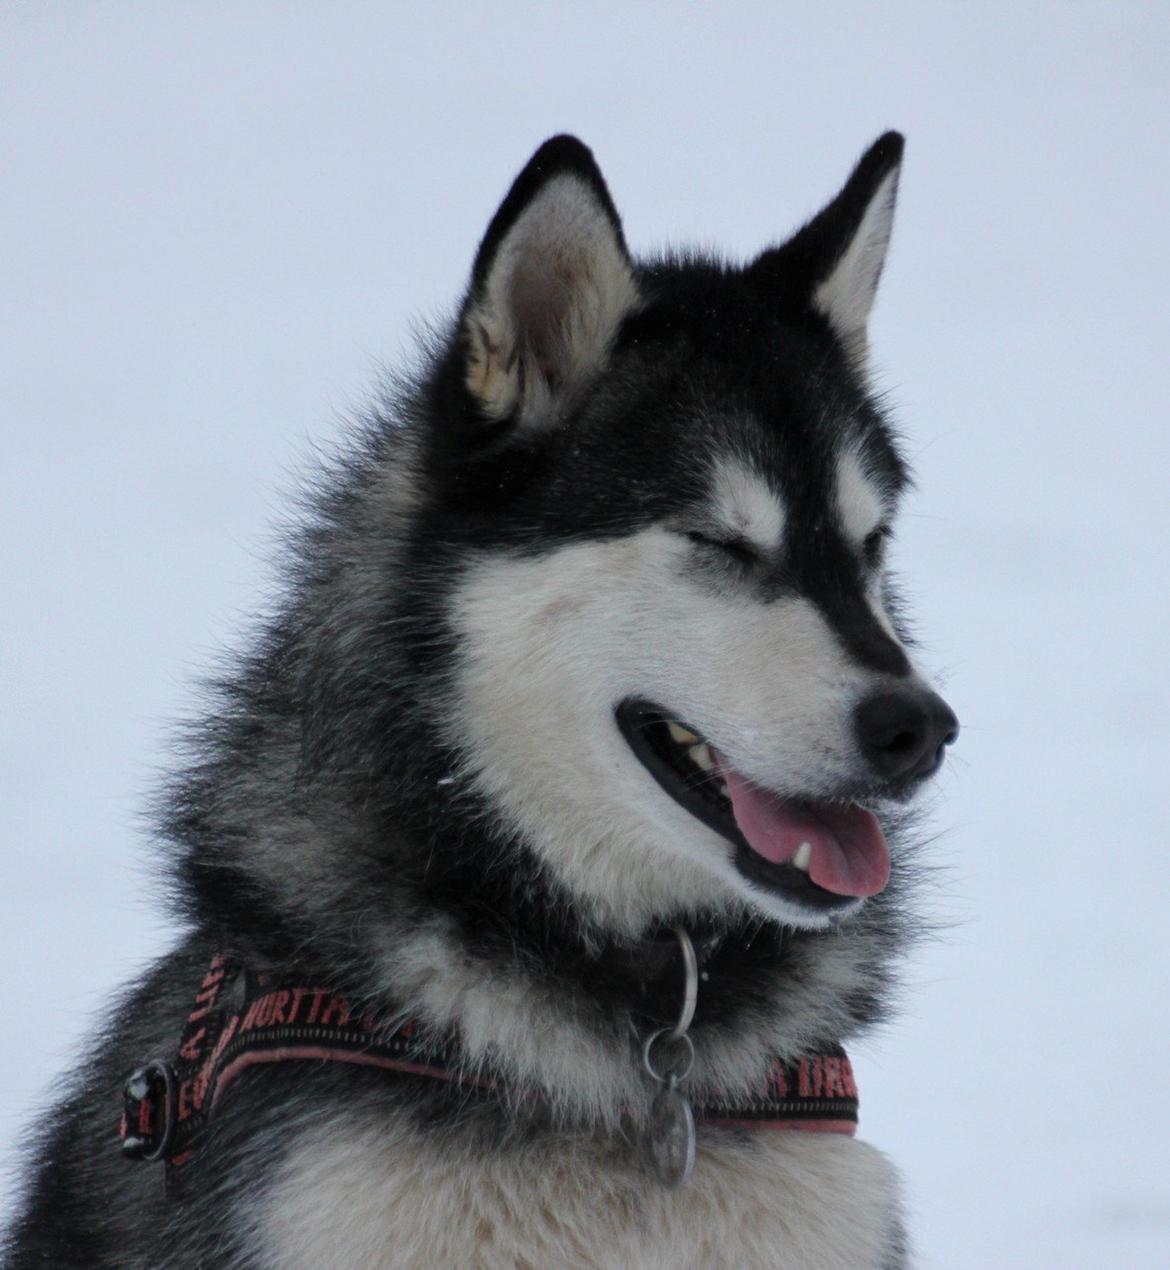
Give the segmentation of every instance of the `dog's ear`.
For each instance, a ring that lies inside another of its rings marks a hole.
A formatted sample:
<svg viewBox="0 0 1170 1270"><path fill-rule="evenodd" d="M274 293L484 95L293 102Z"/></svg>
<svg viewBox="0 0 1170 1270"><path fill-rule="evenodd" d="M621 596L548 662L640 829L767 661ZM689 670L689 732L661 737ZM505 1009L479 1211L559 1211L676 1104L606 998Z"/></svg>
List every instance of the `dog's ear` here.
<svg viewBox="0 0 1170 1270"><path fill-rule="evenodd" d="M515 417L522 425L556 419L603 365L618 325L637 302L635 281L620 222L604 180L588 148L571 136L556 136L543 144L518 176L491 223L480 246L462 316L466 385L484 415L495 421Z"/></svg>
<svg viewBox="0 0 1170 1270"><path fill-rule="evenodd" d="M891 232L904 140L900 134L890 131L878 139L862 157L839 195L785 244L761 254L751 272L788 298L797 297L827 320L855 366L864 371L867 348L867 323L884 263Z"/></svg>

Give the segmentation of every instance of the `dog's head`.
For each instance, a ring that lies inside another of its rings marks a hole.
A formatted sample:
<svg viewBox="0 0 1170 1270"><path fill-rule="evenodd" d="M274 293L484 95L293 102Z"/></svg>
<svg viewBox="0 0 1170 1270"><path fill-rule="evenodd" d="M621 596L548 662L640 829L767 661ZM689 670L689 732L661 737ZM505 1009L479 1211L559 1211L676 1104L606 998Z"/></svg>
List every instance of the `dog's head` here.
<svg viewBox="0 0 1170 1270"><path fill-rule="evenodd" d="M891 860L879 817L885 800L903 800L937 769L958 728L953 714L917 673L892 609L883 556L907 473L866 382L866 325L889 240L903 141L887 133L864 155L840 195L793 237L741 268L699 256L633 263L609 192L587 148L565 136L545 143L516 180L481 243L455 340L430 387L433 427L424 461L432 496L423 519L459 564L447 614L458 656L448 682L447 742L461 754L462 774L521 835L560 882L605 920L636 930L652 918L724 907L814 928L849 912L886 886Z"/></svg>

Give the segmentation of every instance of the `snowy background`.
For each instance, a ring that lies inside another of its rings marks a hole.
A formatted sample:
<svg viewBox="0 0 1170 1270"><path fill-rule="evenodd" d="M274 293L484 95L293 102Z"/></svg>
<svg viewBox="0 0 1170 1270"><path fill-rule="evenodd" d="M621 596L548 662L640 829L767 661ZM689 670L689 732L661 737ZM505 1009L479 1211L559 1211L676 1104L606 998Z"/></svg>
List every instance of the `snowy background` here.
<svg viewBox="0 0 1170 1270"><path fill-rule="evenodd" d="M411 323L457 297L479 236L510 179L545 135L574 130L596 150L636 250L699 240L744 258L791 229L836 191L860 151L887 126L908 134L899 221L874 323L875 350L921 481L895 550L916 598L928 655L965 727L938 794L936 858L946 866L930 910L952 928L913 959L905 1015L857 1052L865 1133L902 1164L922 1267L1164 1267L1170 1263L1170 1099L1166 1090L1170 711L1167 672L1170 422L1167 397L1170 8L1161 3L801 4L49 4L10 0L0 8L0 786L3 875L0 1133L6 1165L52 1074L67 1064L103 995L166 945L170 934L149 897L142 809L196 674L243 631L270 583L270 530L314 441L328 443L386 365L409 355Z"/></svg>

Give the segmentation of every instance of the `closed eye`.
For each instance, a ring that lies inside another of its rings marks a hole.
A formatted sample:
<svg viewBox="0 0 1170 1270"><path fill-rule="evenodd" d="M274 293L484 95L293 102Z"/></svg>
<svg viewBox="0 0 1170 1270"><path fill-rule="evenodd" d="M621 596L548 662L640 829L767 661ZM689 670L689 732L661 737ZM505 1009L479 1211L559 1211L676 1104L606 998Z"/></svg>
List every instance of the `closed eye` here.
<svg viewBox="0 0 1170 1270"><path fill-rule="evenodd" d="M883 558L886 544L891 532L889 526L880 525L867 535L862 544L862 552L866 565L871 568L878 568Z"/></svg>
<svg viewBox="0 0 1170 1270"><path fill-rule="evenodd" d="M689 541L703 548L721 553L743 567L755 565L759 559L758 554L746 540L739 538L716 538L697 531L688 531L685 535Z"/></svg>

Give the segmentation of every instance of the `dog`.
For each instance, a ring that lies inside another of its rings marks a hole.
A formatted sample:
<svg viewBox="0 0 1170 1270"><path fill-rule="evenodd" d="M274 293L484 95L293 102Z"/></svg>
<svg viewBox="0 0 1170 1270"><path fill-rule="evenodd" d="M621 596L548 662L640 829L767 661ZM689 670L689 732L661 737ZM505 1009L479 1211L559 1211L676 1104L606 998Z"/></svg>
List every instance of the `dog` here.
<svg viewBox="0 0 1170 1270"><path fill-rule="evenodd" d="M864 154L838 196L793 236L741 267L698 253L632 260L612 197L589 149L568 135L547 140L517 177L485 232L456 318L428 340L415 375L395 383L318 486L292 551L282 605L213 694L181 770L159 800L158 825L187 935L113 1004L33 1149L29 1185L6 1248L10 1267L900 1267L908 1256L895 1172L879 1151L853 1138L857 1093L842 1045L882 1019L911 924L912 796L936 772L957 732L956 717L919 672L884 557L907 470L868 376L866 326L890 238L904 140L887 132Z"/></svg>

